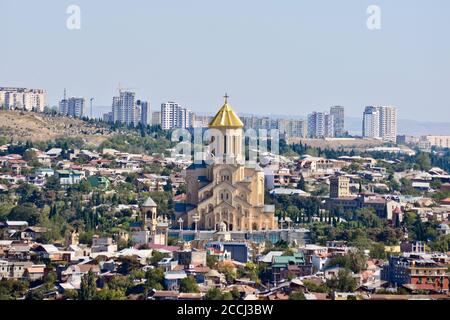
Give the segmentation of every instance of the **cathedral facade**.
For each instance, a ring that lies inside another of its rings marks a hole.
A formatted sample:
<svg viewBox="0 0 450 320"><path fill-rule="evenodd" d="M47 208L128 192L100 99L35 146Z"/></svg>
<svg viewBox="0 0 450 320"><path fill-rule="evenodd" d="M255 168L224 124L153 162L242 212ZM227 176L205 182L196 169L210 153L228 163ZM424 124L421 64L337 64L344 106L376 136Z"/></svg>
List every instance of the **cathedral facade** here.
<svg viewBox="0 0 450 320"><path fill-rule="evenodd" d="M186 171L186 183L187 187L186 204L187 209L182 218L189 228L204 230L218 230L225 225L228 231L272 230L277 228L277 220L274 215L275 211L274 205L264 205L264 172L257 164L249 165L244 163L243 123L235 113L225 97L225 103L211 122L209 126L211 133L211 143L209 151L214 160L209 164L205 162L192 164Z"/></svg>

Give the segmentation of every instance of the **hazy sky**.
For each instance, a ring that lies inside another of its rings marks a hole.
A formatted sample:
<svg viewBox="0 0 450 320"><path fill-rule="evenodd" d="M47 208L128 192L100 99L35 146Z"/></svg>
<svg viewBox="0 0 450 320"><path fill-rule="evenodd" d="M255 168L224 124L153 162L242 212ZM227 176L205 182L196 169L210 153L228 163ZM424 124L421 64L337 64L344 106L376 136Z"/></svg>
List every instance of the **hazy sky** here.
<svg viewBox="0 0 450 320"><path fill-rule="evenodd" d="M304 115L313 110L326 110L332 105L345 105L349 116L360 116L365 105L382 104L399 106L399 118L441 121L450 121L450 1L446 0L304 0L162 0L156 1L66 0L0 0L0 28L2 35L0 54L0 86L17 86L45 88L51 104L56 104L66 86L72 96L96 97L96 105L110 105L120 82L124 88L135 88L138 97L149 100L153 108L158 108L162 101L176 101L196 111L213 113L221 104L225 90L230 96L230 101L237 111L243 113ZM72 3L81 7L81 30L67 30L66 25L66 9ZM381 8L381 30L372 31L367 28L367 7L373 3Z"/></svg>

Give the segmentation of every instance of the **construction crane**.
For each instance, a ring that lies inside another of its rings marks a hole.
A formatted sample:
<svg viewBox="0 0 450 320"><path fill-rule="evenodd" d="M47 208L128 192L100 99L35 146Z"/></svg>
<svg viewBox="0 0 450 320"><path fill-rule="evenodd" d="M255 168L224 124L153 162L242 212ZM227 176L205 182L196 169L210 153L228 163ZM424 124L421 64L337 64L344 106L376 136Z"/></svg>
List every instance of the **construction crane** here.
<svg viewBox="0 0 450 320"><path fill-rule="evenodd" d="M135 91L139 89L137 88L123 88L121 85L121 83L119 83L118 86L119 95L122 91Z"/></svg>

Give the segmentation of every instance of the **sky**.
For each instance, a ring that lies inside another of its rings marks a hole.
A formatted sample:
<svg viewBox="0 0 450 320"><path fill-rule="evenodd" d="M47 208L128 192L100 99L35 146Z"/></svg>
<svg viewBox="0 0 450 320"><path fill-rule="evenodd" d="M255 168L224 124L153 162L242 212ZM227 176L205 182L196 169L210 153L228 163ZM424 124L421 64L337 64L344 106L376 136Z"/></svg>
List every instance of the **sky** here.
<svg viewBox="0 0 450 320"><path fill-rule="evenodd" d="M0 0L0 28L2 35L0 54L0 86L18 86L46 89L50 105L56 105L66 87L70 96L95 97L94 106L109 106L119 87L133 89L141 100L149 100L153 109L158 109L162 102L175 101L197 112L213 113L222 105L224 92L228 92L230 104L240 113L304 116L313 110L322 111L333 105L344 105L348 116L361 117L365 105L393 105L398 107L399 118L438 121L450 121L450 1L446 0L229 0L129 0L125 1L103 0ZM81 10L81 30L69 30L65 24L69 16L66 12L68 5L78 5ZM369 5L378 5L381 10L381 30L368 30L366 23L369 16L366 11Z"/></svg>

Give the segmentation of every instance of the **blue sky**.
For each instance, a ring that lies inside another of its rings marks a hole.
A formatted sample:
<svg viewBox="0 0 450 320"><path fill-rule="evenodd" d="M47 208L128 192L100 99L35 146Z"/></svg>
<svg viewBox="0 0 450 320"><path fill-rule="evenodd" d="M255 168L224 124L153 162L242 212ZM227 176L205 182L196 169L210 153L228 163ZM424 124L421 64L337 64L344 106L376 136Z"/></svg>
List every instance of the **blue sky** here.
<svg viewBox="0 0 450 320"><path fill-rule="evenodd" d="M446 0L304 0L226 0L162 0L156 1L58 0L0 0L2 47L0 55L0 86L19 86L43 88L47 90L50 103L55 105L66 87L70 95L95 97L97 105L110 105L120 83L127 88L134 88L140 98L149 100L154 109L167 100L176 101L199 112L213 112L220 106L225 90L230 96L230 101L237 111L243 113L304 115L313 110L326 110L332 105L345 105L349 116L360 116L365 105L382 104L399 106L399 118L441 121L450 120L450 2ZM72 3L81 7L81 30L71 31L66 28L66 9ZM381 30L371 31L366 28L367 8L371 3L381 7Z"/></svg>

